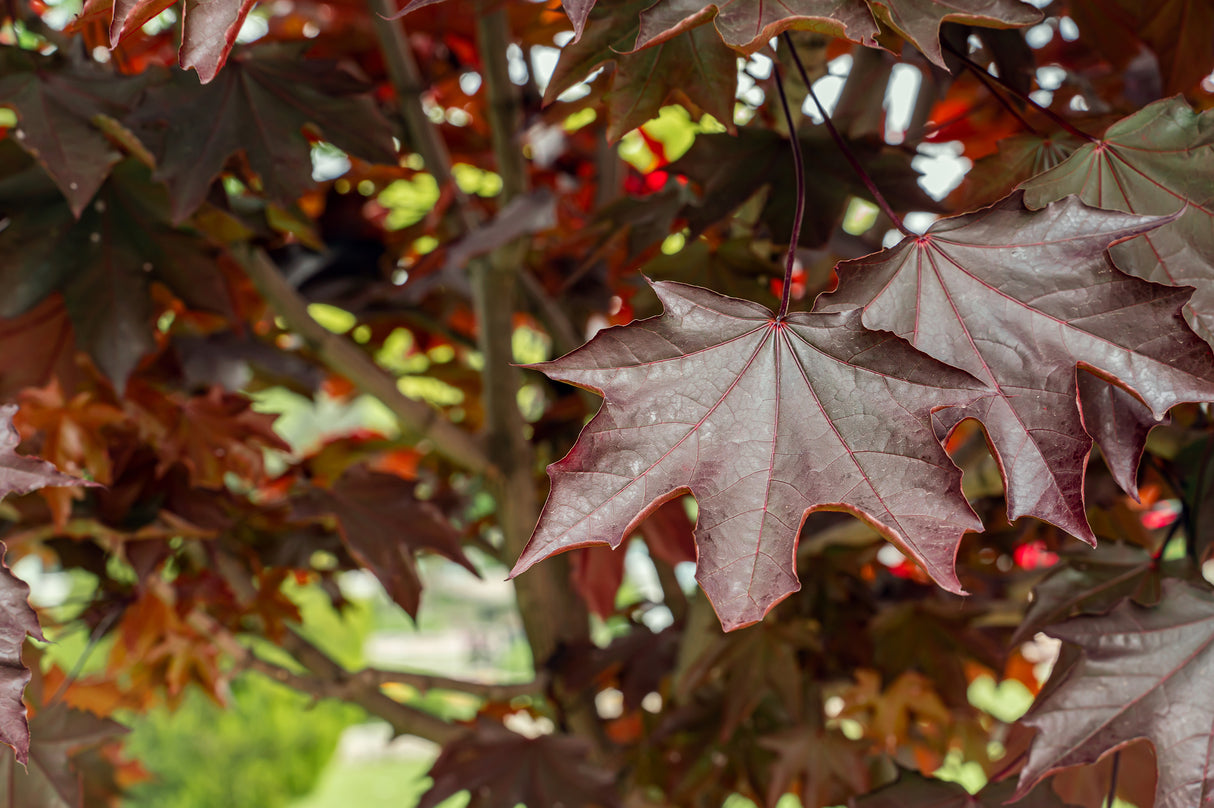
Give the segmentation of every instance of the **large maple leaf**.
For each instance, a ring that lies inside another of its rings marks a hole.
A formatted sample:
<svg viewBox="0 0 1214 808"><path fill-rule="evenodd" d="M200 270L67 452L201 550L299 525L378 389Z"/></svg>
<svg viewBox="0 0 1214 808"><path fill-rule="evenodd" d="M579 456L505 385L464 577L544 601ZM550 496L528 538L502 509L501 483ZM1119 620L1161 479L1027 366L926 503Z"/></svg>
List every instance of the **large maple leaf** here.
<svg viewBox="0 0 1214 808"><path fill-rule="evenodd" d="M1113 249L1112 254L1117 265L1134 275L1163 284L1195 286L1196 291L1186 307L1186 317L1198 333L1214 346L1214 180L1214 111L1196 112L1180 97L1161 100L1112 125L1098 142L1083 145L1061 164L1024 183L1026 205L1037 209L1066 195L1075 193L1088 204L1107 209L1143 214L1171 214L1183 209L1178 219Z"/></svg>
<svg viewBox="0 0 1214 808"><path fill-rule="evenodd" d="M865 326L900 334L925 353L988 382L992 391L967 405L935 413L934 422L941 438L967 417L983 423L1005 480L1009 518L1031 515L1054 524L1091 543L1095 541L1084 511L1083 480L1092 442L1080 415L1077 369L1085 368L1134 392L1160 420L1176 402L1214 400L1214 361L1209 348L1188 329L1179 313L1190 292L1151 284L1118 272L1105 253L1110 245L1167 223L1168 217L1139 216L1094 209L1071 197L1035 212L1026 210L1016 194L987 209L937 222L922 236L909 236L892 249L839 265L840 285L836 292L819 298L816 311L862 309ZM1130 451L1137 459L1143 448L1139 443Z"/></svg>
<svg viewBox="0 0 1214 808"><path fill-rule="evenodd" d="M798 313L779 320L764 306L680 284L659 281L652 286L666 309L663 316L601 331L591 342L561 359L535 366L551 377L603 393L605 402L568 455L548 468L553 487L535 531L512 573L517 575L549 554L601 542L616 546L659 504L685 491L697 496L698 578L727 630L751 624L799 586L793 562L800 526L811 509L846 510L865 519L904 548L947 590L961 591L954 569L956 546L964 532L982 528L959 490L959 475L931 431L932 409L966 404L984 389L966 374L931 360L892 336L865 331L856 312L829 315Z"/></svg>
<svg viewBox="0 0 1214 808"><path fill-rule="evenodd" d="M1103 754L1143 737L1155 745L1158 773L1155 808L1186 808L1214 806L1214 766L1210 752L1214 739L1214 706L1208 697L1208 684L1214 669L1214 598L1209 591L1167 581L1160 604L1148 609L1127 601L1103 616L1085 616L1045 629L1048 634L1080 647L1079 662L1061 673L1061 679L1048 687L1022 722L1039 730L1020 778L1020 795L1048 774L1065 767L1093 763Z"/></svg>
<svg viewBox="0 0 1214 808"><path fill-rule="evenodd" d="M591 11L591 25L588 34L564 46L544 95L545 104L552 103L563 92L576 84L598 67L611 61L616 65L611 88L606 97L609 122L606 136L613 141L654 117L671 96L683 96L732 130L737 79L736 54L708 27L698 27L654 47L635 53L628 53L637 36L640 13L652 0L633 1Z"/></svg>
<svg viewBox="0 0 1214 808"><path fill-rule="evenodd" d="M78 343L91 355L98 367L121 387L141 357L155 348L154 307L149 293L151 280L159 281L192 308L223 312L230 308L226 282L215 266L214 250L193 231L174 228L166 219L168 203L163 187L152 182L146 168L132 159L119 164L78 220L47 176L12 145L5 143L0 150L0 210L9 217L8 225L0 234L0 246L9 258L0 269L0 285L7 291L0 303L0 317L24 313L55 291L61 291Z"/></svg>
<svg viewBox="0 0 1214 808"><path fill-rule="evenodd" d="M435 505L417 498L414 483L393 475L369 470L366 466L355 466L344 473L330 489L311 488L296 500L297 514L305 519L329 515L335 517L342 540L351 554L377 577L391 597L411 616L417 616L422 585L413 555L418 550L433 551L459 564L477 576L475 568L463 553L457 533Z"/></svg>
<svg viewBox="0 0 1214 808"><path fill-rule="evenodd" d="M743 53L752 53L765 46L772 37L791 29L819 31L875 47L879 21L899 34L936 64L945 67L938 33L943 22L955 22L987 27L1003 28L1030 25L1041 20L1041 12L1017 0L782 0L776 3L766 3L761 0L724 0L714 3L703 0L660 0L643 13L636 48L640 49L664 41L678 33L712 20L725 43Z"/></svg>
<svg viewBox="0 0 1214 808"><path fill-rule="evenodd" d="M128 112L146 83L142 78L123 78L92 65L72 64L69 69L59 64L62 57L48 57L14 48L0 48L0 104L16 111L20 124L13 134L17 142L42 165L68 200L73 213L78 217L123 155L93 122L95 116L104 115L116 118Z"/></svg>
<svg viewBox="0 0 1214 808"><path fill-rule="evenodd" d="M268 196L286 206L312 188L310 145L303 128L314 125L330 142L349 153L373 162L395 163L390 127L367 94L368 85L329 61L304 59L298 49L262 47L232 60L218 80L204 85L184 72L175 72L167 82L150 90L140 110L128 120L157 157L156 177L169 186L174 221L180 222L200 205L230 157L242 151Z"/></svg>

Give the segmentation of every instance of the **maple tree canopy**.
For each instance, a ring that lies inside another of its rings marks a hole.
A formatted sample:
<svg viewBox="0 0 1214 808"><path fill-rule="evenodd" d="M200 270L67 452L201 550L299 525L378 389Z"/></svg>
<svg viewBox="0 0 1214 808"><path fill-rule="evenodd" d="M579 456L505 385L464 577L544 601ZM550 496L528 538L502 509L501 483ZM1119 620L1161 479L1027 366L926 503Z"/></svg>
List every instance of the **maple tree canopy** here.
<svg viewBox="0 0 1214 808"><path fill-rule="evenodd" d="M140 805L167 777L124 736L200 690L222 708L256 678L333 700L434 745L422 808L462 797L470 808L1082 806L1213 808L1214 456L1214 8L1208 0L274 0L85 0L77 4L14 0L0 11L0 733L0 806ZM350 622L374 580L374 621L479 638L464 661L373 659ZM71 597L58 596L38 571L72 581ZM353 659L321 627L339 625Z"/></svg>

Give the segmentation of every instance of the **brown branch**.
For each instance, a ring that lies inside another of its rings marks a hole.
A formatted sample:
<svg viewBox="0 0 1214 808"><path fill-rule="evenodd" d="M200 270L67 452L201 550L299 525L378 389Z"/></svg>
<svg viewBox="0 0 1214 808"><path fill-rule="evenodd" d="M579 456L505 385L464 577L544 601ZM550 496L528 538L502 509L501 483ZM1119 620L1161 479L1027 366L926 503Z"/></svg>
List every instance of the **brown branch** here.
<svg viewBox="0 0 1214 808"><path fill-rule="evenodd" d="M431 443L435 451L457 465L471 472L493 476L494 471L488 455L475 438L447 421L437 409L407 397L398 389L396 378L379 366L365 353L345 336L332 333L319 324L307 311L307 303L286 280L262 250L254 248L243 256L242 265L250 279L275 312L313 349L326 367L350 380L359 390L380 400L396 417L404 431Z"/></svg>
<svg viewBox="0 0 1214 808"><path fill-rule="evenodd" d="M512 342L516 292L527 242L518 240L496 250L491 256L470 268L480 347L484 357L483 386L490 458L502 472L495 488L499 521L504 537L504 551L508 557L516 559L529 539L539 513L533 469L533 451L525 435L526 426L518 408L519 372L513 367ZM478 16L477 31L496 163L503 180L503 202L526 192L527 176L523 155L515 141L520 115L520 98L508 75L506 50L509 36L505 11L485 9ZM516 580L516 591L521 615L537 666L543 666L564 642L583 637L587 629L584 612L565 584L567 566L563 559L552 559L545 571Z"/></svg>
<svg viewBox="0 0 1214 808"><path fill-rule="evenodd" d="M280 683L318 698L333 698L357 703L369 712L387 721L396 735L409 734L444 745L464 734L465 729L418 709L396 701L378 691L378 686L370 687L354 677L345 680L299 674L249 654L245 661L245 669L256 671Z"/></svg>

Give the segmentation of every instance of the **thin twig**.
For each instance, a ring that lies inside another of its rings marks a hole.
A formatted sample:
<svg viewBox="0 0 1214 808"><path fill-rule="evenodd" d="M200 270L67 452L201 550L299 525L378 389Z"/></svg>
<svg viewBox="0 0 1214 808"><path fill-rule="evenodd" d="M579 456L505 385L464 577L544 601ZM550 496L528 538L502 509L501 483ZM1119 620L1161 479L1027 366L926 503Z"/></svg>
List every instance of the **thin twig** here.
<svg viewBox="0 0 1214 808"><path fill-rule="evenodd" d="M1038 103L1028 94L1021 91L1003 78L984 69L949 43L944 41L943 47L954 55L975 72L988 76L1009 92L1024 100L1035 109L1048 117L1058 125L1076 137L1094 144L1101 142L1096 138L1081 130L1069 121L1048 108Z"/></svg>
<svg viewBox="0 0 1214 808"><path fill-rule="evenodd" d="M804 168L800 142L790 107L787 99L780 68L778 64L774 66L773 75L787 124L793 157L796 194L794 217L786 259L781 301L777 320L783 320L787 315L790 302L797 246L801 230L806 196ZM786 38L786 42L791 49L791 40Z"/></svg>
<svg viewBox="0 0 1214 808"><path fill-rule="evenodd" d="M396 378L375 363L365 352L344 336L332 333L319 324L308 312L306 302L286 280L261 249L252 249L243 258L242 265L251 281L271 307L314 351L328 368L350 380L358 389L377 398L396 416L405 432L432 442L435 451L457 465L471 472L493 476L495 471L487 453L474 437L447 421L439 411L427 404L409 398L398 390Z"/></svg>
<svg viewBox="0 0 1214 808"><path fill-rule="evenodd" d="M807 72L787 32L781 35L799 71L807 88L808 94L816 106L832 138L846 159L880 208L906 237L914 235L905 225L875 184L871 177L859 162L846 142L834 125L829 115L815 93Z"/></svg>
<svg viewBox="0 0 1214 808"><path fill-rule="evenodd" d="M971 62L966 61L962 64L984 85L992 97L1029 132L1035 135L1040 133L1010 101L995 89L996 84L994 78L989 72L982 70Z"/></svg>

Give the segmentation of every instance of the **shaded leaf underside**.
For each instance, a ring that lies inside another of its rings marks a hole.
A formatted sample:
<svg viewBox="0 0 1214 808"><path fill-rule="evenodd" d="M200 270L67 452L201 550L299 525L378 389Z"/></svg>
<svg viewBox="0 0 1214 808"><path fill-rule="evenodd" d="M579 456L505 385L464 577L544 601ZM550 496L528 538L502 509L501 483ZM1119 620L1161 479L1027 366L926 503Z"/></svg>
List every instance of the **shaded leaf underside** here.
<svg viewBox="0 0 1214 808"><path fill-rule="evenodd" d="M869 46L875 46L880 23L898 33L937 65L944 66L939 37L940 26L947 21L990 27L1020 27L1038 22L1042 16L1038 10L1017 0L776 0L726 0L711 4L703 0L660 0L642 13L636 49L649 47L682 32L711 21L726 44L745 54L753 53L766 45L771 38L789 29L812 30L845 38Z"/></svg>

